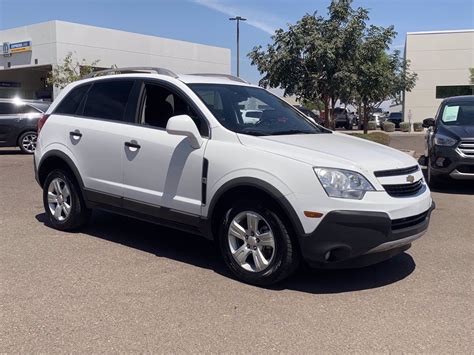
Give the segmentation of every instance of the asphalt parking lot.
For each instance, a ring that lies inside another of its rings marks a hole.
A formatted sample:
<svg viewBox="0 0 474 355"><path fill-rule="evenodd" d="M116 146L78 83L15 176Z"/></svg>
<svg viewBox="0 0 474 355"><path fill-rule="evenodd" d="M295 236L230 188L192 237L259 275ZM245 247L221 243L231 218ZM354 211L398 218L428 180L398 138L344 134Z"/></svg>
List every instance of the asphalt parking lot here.
<svg viewBox="0 0 474 355"><path fill-rule="evenodd" d="M323 271L302 270L292 278L272 289L257 288L232 280L210 242L172 230L102 212L95 213L89 226L79 233L62 233L45 225L40 189L34 180L31 156L20 155L18 151L2 149L0 153L0 338L0 352L144 352L175 353L230 352L235 353L273 351L288 353L379 352L470 353L474 347L473 277L474 265L474 185L457 183L455 187L432 193L437 204L428 233L404 254L381 264L357 270Z"/></svg>

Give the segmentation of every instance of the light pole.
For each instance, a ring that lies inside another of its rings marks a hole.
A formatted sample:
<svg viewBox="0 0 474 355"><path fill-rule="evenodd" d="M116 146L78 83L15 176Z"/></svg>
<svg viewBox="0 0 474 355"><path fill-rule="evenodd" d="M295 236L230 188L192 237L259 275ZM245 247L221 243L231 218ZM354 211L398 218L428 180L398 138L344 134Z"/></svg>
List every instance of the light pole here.
<svg viewBox="0 0 474 355"><path fill-rule="evenodd" d="M234 21L236 21L237 27L237 77L239 77L240 71L240 67L239 63L240 59L240 50L239 46L240 38L240 21L245 21L248 19L239 16L235 16L237 17L229 18L229 20Z"/></svg>

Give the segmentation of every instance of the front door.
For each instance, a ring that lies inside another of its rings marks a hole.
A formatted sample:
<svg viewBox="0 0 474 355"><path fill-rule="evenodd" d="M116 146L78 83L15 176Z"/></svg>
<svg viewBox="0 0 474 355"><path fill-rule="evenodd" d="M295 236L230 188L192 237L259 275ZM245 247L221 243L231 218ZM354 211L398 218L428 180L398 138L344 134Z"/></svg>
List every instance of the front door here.
<svg viewBox="0 0 474 355"><path fill-rule="evenodd" d="M147 204L151 209L162 207L175 211L200 216L202 199L202 175L204 151L207 143L207 138L199 149L193 149L186 137L167 134L166 129L167 120L173 116L181 114L189 114L197 124L198 128L205 127L205 123L188 104L185 98L166 87L157 84L147 83L143 88L142 108L139 115L139 124L130 127L127 133L129 144L124 146L124 159L123 163L124 179L124 205L136 203Z"/></svg>

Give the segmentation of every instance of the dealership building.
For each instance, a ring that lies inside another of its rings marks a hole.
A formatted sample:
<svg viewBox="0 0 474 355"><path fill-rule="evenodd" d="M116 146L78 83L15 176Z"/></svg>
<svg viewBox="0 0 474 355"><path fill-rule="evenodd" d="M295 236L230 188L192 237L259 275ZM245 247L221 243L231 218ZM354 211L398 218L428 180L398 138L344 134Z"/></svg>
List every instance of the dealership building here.
<svg viewBox="0 0 474 355"><path fill-rule="evenodd" d="M62 64L65 57L71 52L75 61L89 63L99 60L96 66L100 68L140 66L145 67L163 67L179 73L220 73L231 74L231 54L229 49L139 34L60 21L50 21L42 23L4 30L0 30L0 42L2 49L0 56L0 97L19 97L27 99L52 99L57 95L57 91L47 85L46 78L56 64Z"/></svg>
<svg viewBox="0 0 474 355"><path fill-rule="evenodd" d="M470 79L470 68L474 68L474 30L465 30L421 32L413 32L407 33L405 47L405 56L410 62L410 69L419 76L415 87L411 92L405 92L403 107L404 119L408 122L411 116L412 122L419 122L425 118L434 117L441 101L446 97L462 95L474 95L474 86Z"/></svg>

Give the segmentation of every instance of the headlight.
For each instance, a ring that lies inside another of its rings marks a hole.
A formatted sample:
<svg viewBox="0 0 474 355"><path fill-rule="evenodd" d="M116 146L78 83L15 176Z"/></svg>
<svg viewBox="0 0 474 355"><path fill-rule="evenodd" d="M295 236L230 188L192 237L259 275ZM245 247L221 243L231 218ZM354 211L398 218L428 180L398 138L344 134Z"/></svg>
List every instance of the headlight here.
<svg viewBox="0 0 474 355"><path fill-rule="evenodd" d="M314 168L316 175L321 183L327 194L331 197L354 199L362 199L364 196L366 191L374 191L373 187L364 176L356 172L341 169L323 168Z"/></svg>
<svg viewBox="0 0 474 355"><path fill-rule="evenodd" d="M435 145L442 146L452 146L456 144L457 142L457 140L447 136L439 134L436 134L434 138L434 141Z"/></svg>

